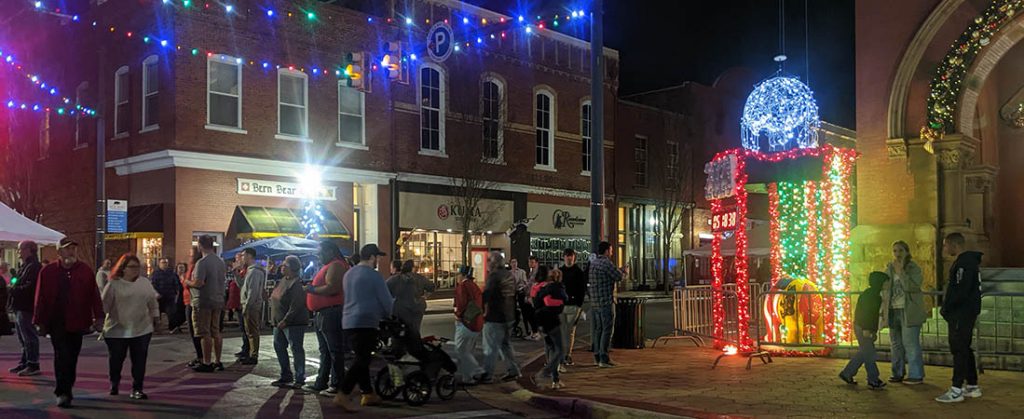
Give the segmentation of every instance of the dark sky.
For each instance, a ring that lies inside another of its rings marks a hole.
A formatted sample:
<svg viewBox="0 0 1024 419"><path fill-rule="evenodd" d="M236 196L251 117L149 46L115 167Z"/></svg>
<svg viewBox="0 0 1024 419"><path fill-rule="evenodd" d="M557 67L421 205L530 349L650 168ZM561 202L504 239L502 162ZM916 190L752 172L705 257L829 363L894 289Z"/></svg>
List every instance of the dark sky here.
<svg viewBox="0 0 1024 419"><path fill-rule="evenodd" d="M724 71L733 67L748 67L768 79L778 68L772 59L779 51L779 0L605 0L605 44L620 51L621 67L621 94L628 94L672 86L689 80L710 85ZM817 98L822 120L855 129L854 107L854 0L784 0L786 10L786 73L806 81L809 74L811 87ZM542 14L548 15L576 7L589 9L592 0L468 0L473 4L511 14L516 10L529 10L531 15ZM806 50L810 50L809 73L807 69ZM805 49L805 32L809 43L809 49ZM805 19L805 3L809 19Z"/></svg>

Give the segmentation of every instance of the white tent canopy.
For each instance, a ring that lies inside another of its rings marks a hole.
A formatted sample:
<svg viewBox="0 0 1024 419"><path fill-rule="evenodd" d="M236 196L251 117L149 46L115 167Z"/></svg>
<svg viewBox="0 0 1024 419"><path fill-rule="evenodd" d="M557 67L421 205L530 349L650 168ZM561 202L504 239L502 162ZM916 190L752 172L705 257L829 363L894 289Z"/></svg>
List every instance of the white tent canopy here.
<svg viewBox="0 0 1024 419"><path fill-rule="evenodd" d="M0 242L18 242L26 240L30 240L40 244L54 244L64 237L64 234L53 230L35 222L23 216L0 202Z"/></svg>
<svg viewBox="0 0 1024 419"><path fill-rule="evenodd" d="M764 257L769 256L770 250L769 229L767 225L760 225L756 224L748 230L748 247L747 252L749 257ZM709 243L694 249L683 251L684 256L692 256L710 258L712 255L711 244ZM728 238L723 240L721 246L722 255L725 257L734 257L736 252L735 235L733 235Z"/></svg>

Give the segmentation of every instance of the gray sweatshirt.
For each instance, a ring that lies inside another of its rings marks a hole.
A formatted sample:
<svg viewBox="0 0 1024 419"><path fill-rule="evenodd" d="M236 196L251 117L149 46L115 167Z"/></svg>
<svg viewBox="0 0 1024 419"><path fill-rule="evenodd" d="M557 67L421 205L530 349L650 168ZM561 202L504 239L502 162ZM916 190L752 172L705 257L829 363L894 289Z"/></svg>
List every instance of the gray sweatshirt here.
<svg viewBox="0 0 1024 419"><path fill-rule="evenodd" d="M309 315L306 305L306 293L300 280L292 280L289 285L286 280L281 280L271 295L271 313L275 328L279 322L285 321L286 326L308 325L309 319Z"/></svg>
<svg viewBox="0 0 1024 419"><path fill-rule="evenodd" d="M247 270L244 281L241 285L240 290L242 312L246 312L252 310L263 310L264 292L267 274L263 267L256 265L250 265Z"/></svg>

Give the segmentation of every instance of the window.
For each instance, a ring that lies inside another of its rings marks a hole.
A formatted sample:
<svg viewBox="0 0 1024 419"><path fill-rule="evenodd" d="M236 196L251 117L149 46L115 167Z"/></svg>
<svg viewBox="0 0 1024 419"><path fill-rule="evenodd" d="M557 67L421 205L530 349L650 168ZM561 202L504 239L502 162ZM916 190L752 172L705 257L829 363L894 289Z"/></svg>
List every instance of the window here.
<svg viewBox="0 0 1024 419"><path fill-rule="evenodd" d="M420 71L420 97L421 119L421 151L432 151L444 154L444 130L445 126L444 87L443 78L439 69L432 67L422 67Z"/></svg>
<svg viewBox="0 0 1024 419"><path fill-rule="evenodd" d="M364 118L365 104L365 93L355 88L348 88L345 81L340 81L338 85L339 99L339 144L348 144L365 145L365 122Z"/></svg>
<svg viewBox="0 0 1024 419"><path fill-rule="evenodd" d="M114 89L115 101L114 123L115 131L114 130L115 138L127 136L129 128L129 114L130 110L129 105L129 70L127 66L121 66L115 73Z"/></svg>
<svg viewBox="0 0 1024 419"><path fill-rule="evenodd" d="M208 58L208 124L216 126L241 129L241 103L242 95L241 86L242 82L241 59L220 55L213 55Z"/></svg>
<svg viewBox="0 0 1024 419"><path fill-rule="evenodd" d="M587 101L581 107L581 128L582 148L581 152L582 158L582 171L589 173L591 170L591 146L592 134L591 130L592 126L592 109L591 102Z"/></svg>
<svg viewBox="0 0 1024 419"><path fill-rule="evenodd" d="M634 184L637 186L647 186L648 138L641 136L636 136L636 140L634 156L635 164L635 179Z"/></svg>
<svg viewBox="0 0 1024 419"><path fill-rule="evenodd" d="M51 132L50 119L51 114L49 109L44 111L44 115L41 121L39 132L39 159L47 158L50 146L50 136Z"/></svg>
<svg viewBox="0 0 1024 419"><path fill-rule="evenodd" d="M535 97L536 156L535 161L536 166L548 168L553 168L554 164L553 160L554 156L553 142L554 126L553 95L545 91L541 91Z"/></svg>
<svg viewBox="0 0 1024 419"><path fill-rule="evenodd" d="M490 160L499 161L503 158L502 146L503 134L503 117L501 108L502 104L502 86L498 80L494 79L489 79L484 81L482 88L482 108L481 112L483 135L483 157Z"/></svg>
<svg viewBox="0 0 1024 419"><path fill-rule="evenodd" d="M143 130L150 128L158 128L159 109L158 104L158 92L159 88L158 67L158 56L152 55L143 60L142 89L142 112Z"/></svg>
<svg viewBox="0 0 1024 419"><path fill-rule="evenodd" d="M86 137L82 130L84 129L82 119L82 113L76 113L75 118L75 149L81 148L86 146ZM76 87L75 106L82 106L89 86L88 82L82 82Z"/></svg>
<svg viewBox="0 0 1024 419"><path fill-rule="evenodd" d="M279 106L278 113L278 134L286 138L293 138L304 139L308 138L307 86L308 80L307 76L300 71L285 69L278 69L278 84L279 88L278 95Z"/></svg>
<svg viewBox="0 0 1024 419"><path fill-rule="evenodd" d="M669 185L670 187L674 186L674 182L678 180L679 147L677 142L668 142L668 152L666 168L666 178L670 181Z"/></svg>

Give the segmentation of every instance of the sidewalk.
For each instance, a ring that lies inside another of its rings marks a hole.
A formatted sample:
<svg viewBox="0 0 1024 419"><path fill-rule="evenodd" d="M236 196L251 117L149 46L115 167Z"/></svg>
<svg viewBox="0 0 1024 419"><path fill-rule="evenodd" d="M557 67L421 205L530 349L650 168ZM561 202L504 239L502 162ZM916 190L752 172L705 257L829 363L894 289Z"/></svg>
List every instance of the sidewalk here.
<svg viewBox="0 0 1024 419"><path fill-rule="evenodd" d="M926 384L914 386L891 384L883 391L873 391L866 388L863 369L857 379L861 385L849 386L838 379L837 374L847 361L838 359L775 357L772 364L765 365L755 359L751 370L745 370L746 358L739 356L726 357L714 371L710 367L720 352L675 341L666 347L638 350L613 350L612 359L619 365L613 369L598 369L587 362L588 351L575 352L578 364L562 376L567 388L551 392L546 381L535 384L531 378L543 363L543 358L532 363L519 383L531 393L530 402L537 405L572 407L578 416L637 417L636 410L701 418L739 417L778 418L790 417L897 418L927 417L990 418L1024 417L1024 406L1019 392L1024 386L1024 375L1018 372L989 370L979 378L984 397L949 406L932 400L949 387L951 368L926 366ZM626 408L616 413L580 415L581 411L593 404ZM890 363L878 363L884 379L888 377Z"/></svg>

